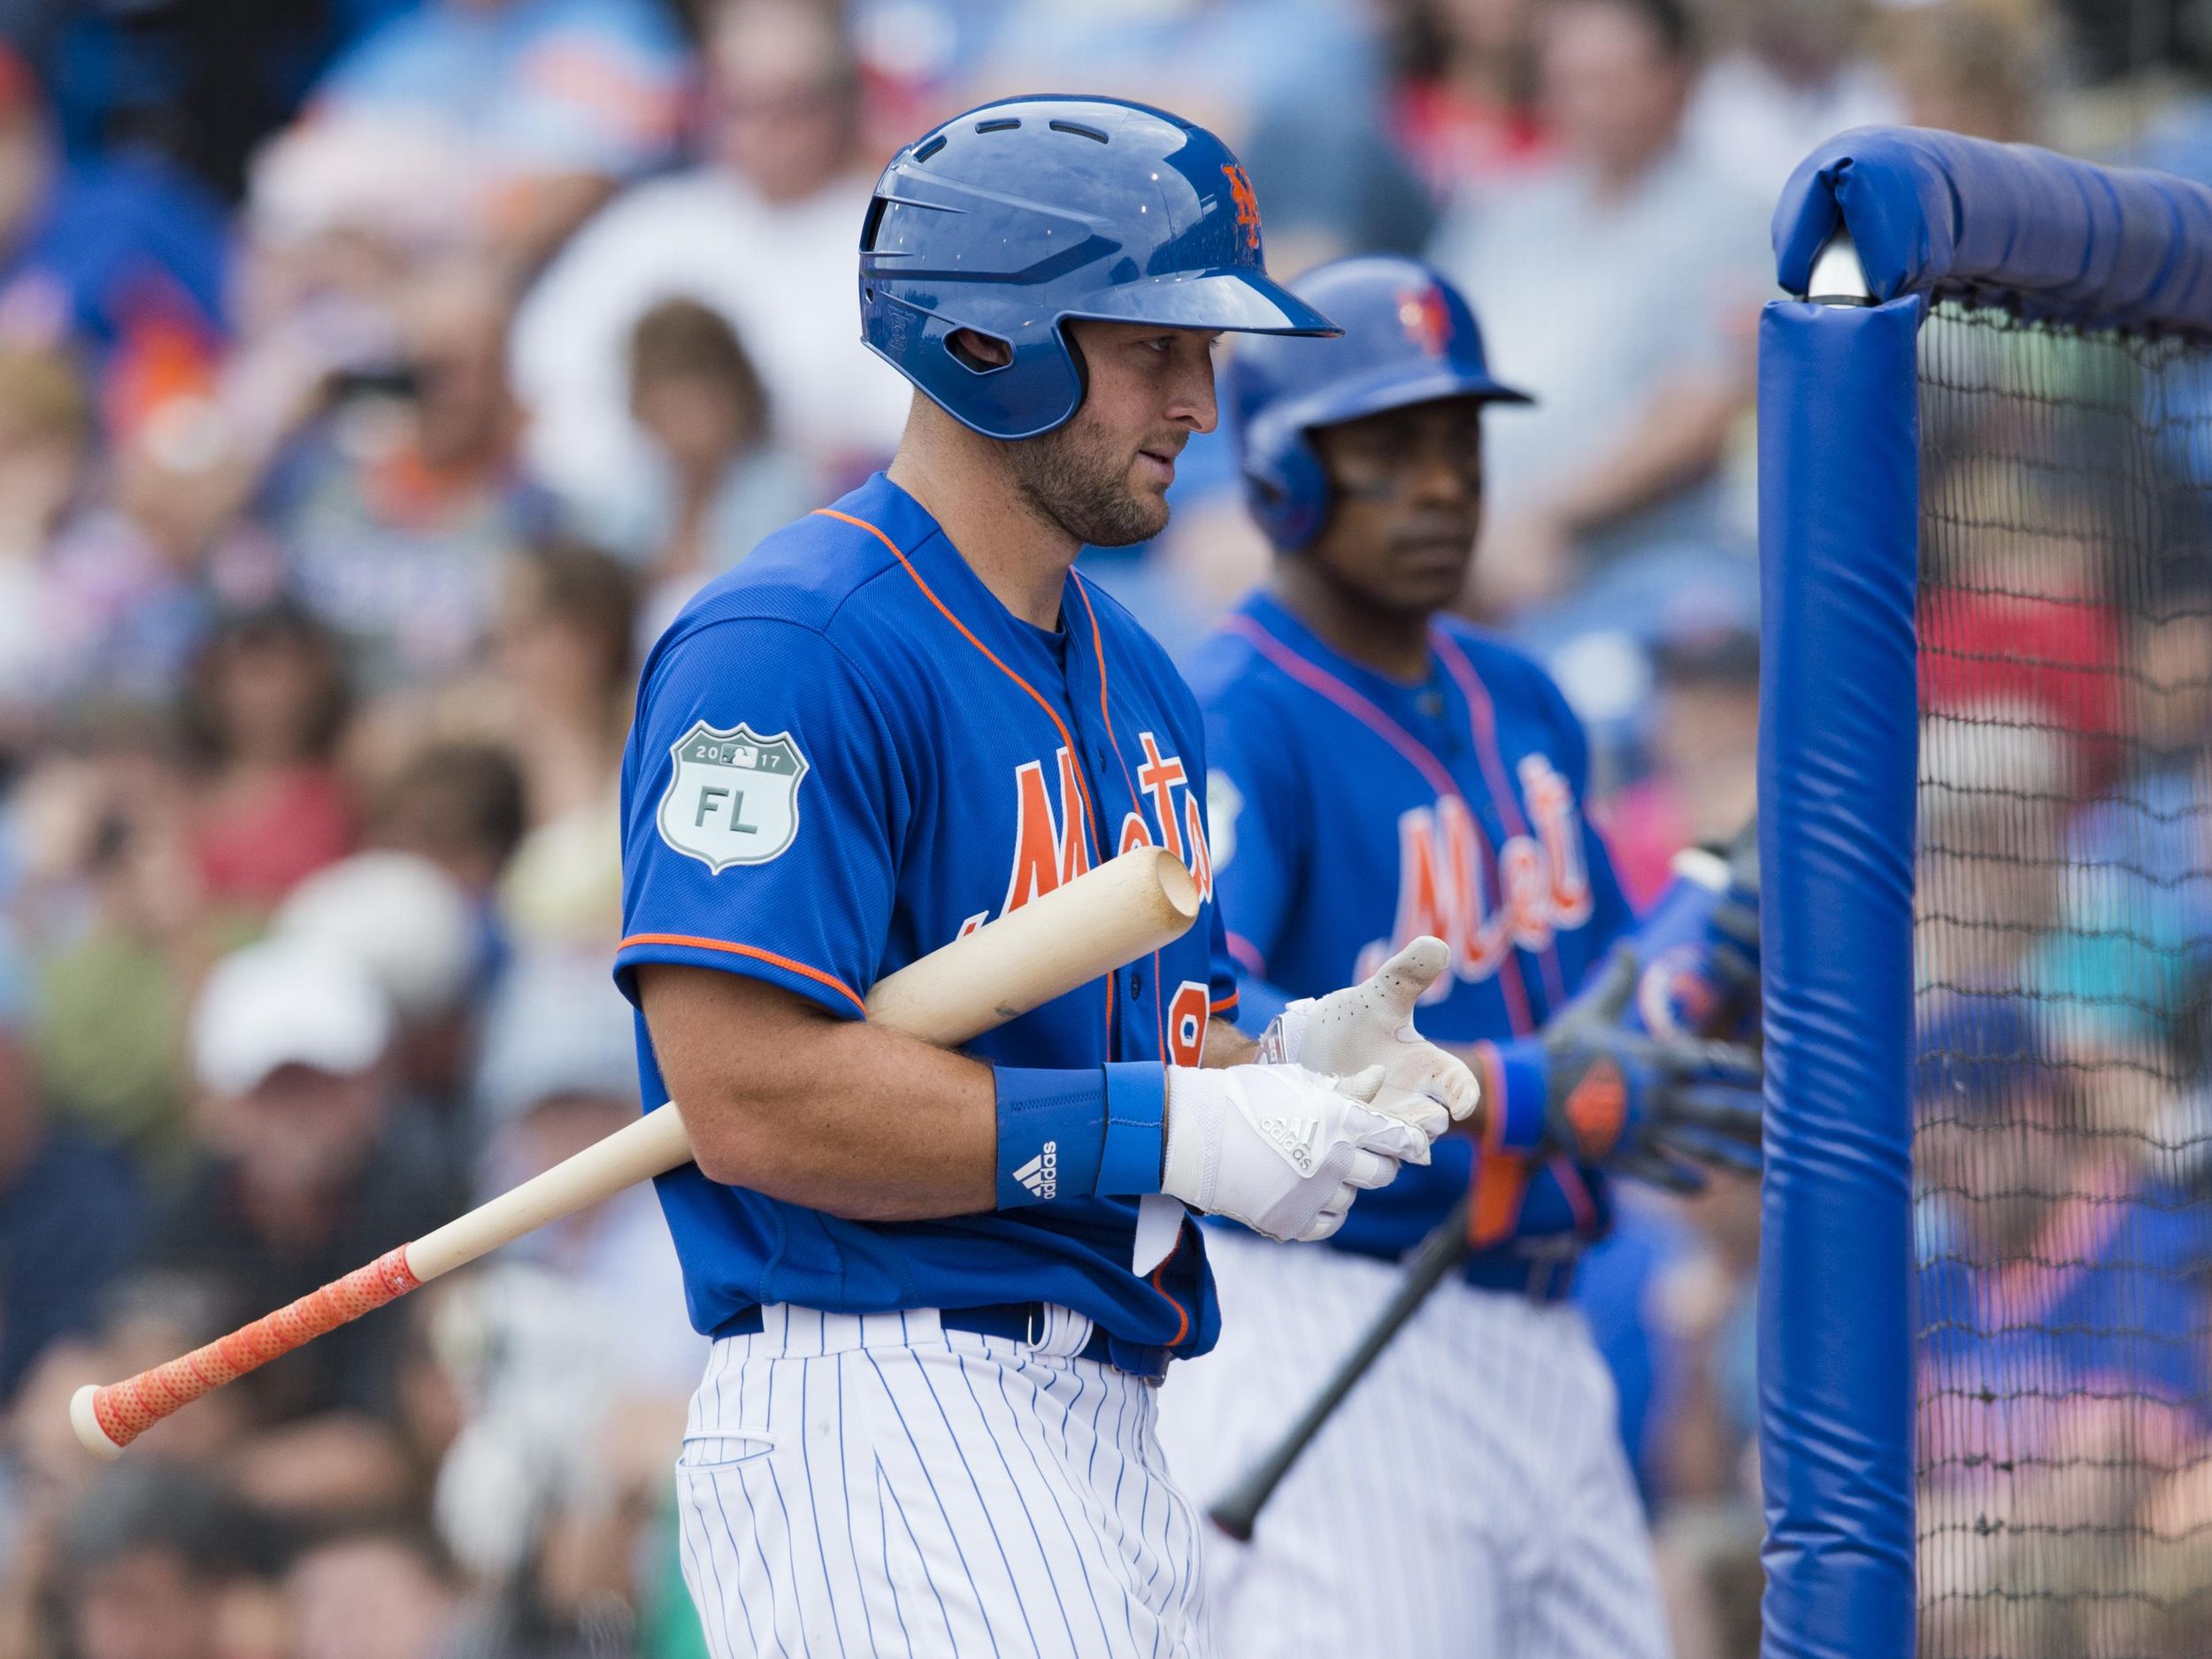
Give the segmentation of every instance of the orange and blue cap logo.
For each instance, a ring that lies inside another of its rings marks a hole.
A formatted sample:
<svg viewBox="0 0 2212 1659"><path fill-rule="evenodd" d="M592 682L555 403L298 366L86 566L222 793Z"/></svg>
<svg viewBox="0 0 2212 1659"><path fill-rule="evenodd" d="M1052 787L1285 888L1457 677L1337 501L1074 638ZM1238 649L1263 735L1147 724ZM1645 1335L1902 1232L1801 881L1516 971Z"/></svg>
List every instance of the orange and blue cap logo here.
<svg viewBox="0 0 2212 1659"><path fill-rule="evenodd" d="M1224 164L1221 170L1228 180L1235 208L1235 223L1244 235L1248 249L1256 254L1261 244L1261 222L1256 196L1243 168L1238 164Z"/></svg>
<svg viewBox="0 0 2212 1659"><path fill-rule="evenodd" d="M1402 291L1397 310L1398 318L1409 338L1429 356L1442 357L1453 334L1452 318L1441 290L1432 283L1423 288Z"/></svg>

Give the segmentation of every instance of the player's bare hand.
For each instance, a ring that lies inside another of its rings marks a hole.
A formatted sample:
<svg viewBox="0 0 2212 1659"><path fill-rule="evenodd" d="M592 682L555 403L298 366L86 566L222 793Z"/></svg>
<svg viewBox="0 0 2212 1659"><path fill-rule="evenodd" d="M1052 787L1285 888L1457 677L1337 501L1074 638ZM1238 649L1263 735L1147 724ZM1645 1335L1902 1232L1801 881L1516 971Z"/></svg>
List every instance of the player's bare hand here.
<svg viewBox="0 0 2212 1659"><path fill-rule="evenodd" d="M1322 1075L1296 1065L1262 1064L1211 1070L1170 1068L1162 1191L1200 1210L1225 1215L1278 1240L1319 1240L1338 1230L1356 1193L1388 1184L1403 1163L1428 1164L1432 1137L1419 1127L1371 1104L1385 1081L1380 1065L1342 1078Z"/></svg>
<svg viewBox="0 0 2212 1659"><path fill-rule="evenodd" d="M1432 1140L1455 1121L1468 1120L1481 1102L1477 1079L1464 1062L1423 1038L1413 1025L1418 999L1449 966L1449 949L1440 939L1425 935L1413 941L1361 983L1319 998L1294 1001L1267 1028L1261 1038L1260 1058L1342 1075L1381 1065L1385 1082L1374 1102L1378 1110L1412 1123Z"/></svg>

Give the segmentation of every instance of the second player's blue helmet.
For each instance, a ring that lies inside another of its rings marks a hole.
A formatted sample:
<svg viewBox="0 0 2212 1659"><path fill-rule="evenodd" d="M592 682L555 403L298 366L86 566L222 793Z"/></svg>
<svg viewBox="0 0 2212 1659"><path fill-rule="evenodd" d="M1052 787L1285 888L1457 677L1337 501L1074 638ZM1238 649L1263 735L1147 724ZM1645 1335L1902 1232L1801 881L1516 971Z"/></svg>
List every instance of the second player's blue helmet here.
<svg viewBox="0 0 2212 1659"><path fill-rule="evenodd" d="M956 419L993 438L1018 439L1049 432L1073 416L1084 394L1083 371L1062 329L1067 319L1096 319L1212 330L1313 335L1337 332L1328 319L1265 274L1257 203L1236 157L1211 133L1151 107L1110 99L1035 96L992 103L957 117L897 153L879 180L862 234L859 282L864 341ZM1011 362L995 366L956 354L949 337L964 328L1010 346Z"/></svg>
<svg viewBox="0 0 2212 1659"><path fill-rule="evenodd" d="M1292 340L1245 342L1231 357L1226 379L1249 511L1279 549L1294 552L1310 543L1324 526L1329 506L1329 480L1308 434L1312 429L1434 399L1468 396L1488 402L1530 403L1529 395L1498 381L1489 372L1479 325L1463 296L1432 268L1419 260L1398 256L1354 256L1318 266L1291 285L1297 297L1325 311L1342 326L1343 339L1325 346Z"/></svg>

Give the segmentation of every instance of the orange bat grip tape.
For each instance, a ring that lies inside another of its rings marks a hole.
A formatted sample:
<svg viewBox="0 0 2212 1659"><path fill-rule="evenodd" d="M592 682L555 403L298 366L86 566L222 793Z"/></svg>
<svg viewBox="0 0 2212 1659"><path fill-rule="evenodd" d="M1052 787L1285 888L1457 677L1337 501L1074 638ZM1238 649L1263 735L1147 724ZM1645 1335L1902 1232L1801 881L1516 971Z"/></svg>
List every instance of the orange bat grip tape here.
<svg viewBox="0 0 2212 1659"><path fill-rule="evenodd" d="M361 1268L233 1333L176 1359L96 1392L92 1409L102 1430L117 1447L125 1446L153 1425L209 1392L417 1288L420 1282L407 1263L403 1244Z"/></svg>

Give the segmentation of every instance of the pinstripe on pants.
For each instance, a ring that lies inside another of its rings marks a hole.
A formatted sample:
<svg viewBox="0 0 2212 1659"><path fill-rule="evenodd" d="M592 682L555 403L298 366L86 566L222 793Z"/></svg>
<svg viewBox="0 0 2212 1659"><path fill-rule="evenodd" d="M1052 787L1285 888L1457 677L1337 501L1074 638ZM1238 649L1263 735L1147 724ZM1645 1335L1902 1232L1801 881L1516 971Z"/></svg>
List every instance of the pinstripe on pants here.
<svg viewBox="0 0 2212 1659"><path fill-rule="evenodd" d="M1222 1659L1336 1659L1356 1652L1420 1659L1664 1659L1668 1643L1647 1530L1617 1431L1614 1388L1578 1310L1452 1284L1440 1287L1339 1409L1263 1512L1248 1548L1210 1535L1205 1550L1214 1633ZM1222 1338L1213 1354L1174 1367L1162 1392L1160 1436L1178 1479L1203 1502L1223 1489L1272 1441L1317 1388L1394 1287L1397 1268L1343 1252L1211 1230L1207 1240L1223 1308Z"/></svg>
<svg viewBox="0 0 2212 1659"><path fill-rule="evenodd" d="M678 1473L683 1569L714 1656L994 1655L994 1659L1204 1659L1196 1516L1168 1479L1154 1434L1155 1391L1141 1379L1075 1355L1092 1329L1082 1316L1053 1308L1034 1344L941 1330L933 1310L857 1317L769 1306L761 1333L718 1340L693 1403Z"/></svg>

